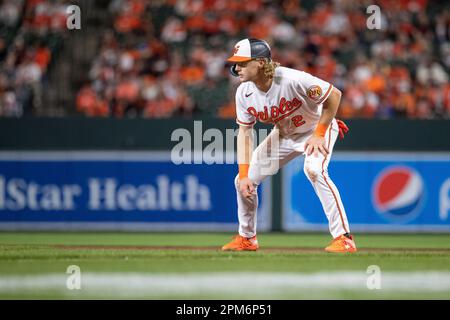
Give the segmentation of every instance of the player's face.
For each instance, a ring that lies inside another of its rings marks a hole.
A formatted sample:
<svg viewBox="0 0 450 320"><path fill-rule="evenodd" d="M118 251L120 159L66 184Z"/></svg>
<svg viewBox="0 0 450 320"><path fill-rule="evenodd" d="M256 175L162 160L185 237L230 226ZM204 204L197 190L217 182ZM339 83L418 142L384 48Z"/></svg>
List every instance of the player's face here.
<svg viewBox="0 0 450 320"><path fill-rule="evenodd" d="M251 61L241 62L237 63L235 69L239 76L240 81L242 82L251 81L255 81L258 77L259 71L261 67L261 63L257 60L249 60Z"/></svg>

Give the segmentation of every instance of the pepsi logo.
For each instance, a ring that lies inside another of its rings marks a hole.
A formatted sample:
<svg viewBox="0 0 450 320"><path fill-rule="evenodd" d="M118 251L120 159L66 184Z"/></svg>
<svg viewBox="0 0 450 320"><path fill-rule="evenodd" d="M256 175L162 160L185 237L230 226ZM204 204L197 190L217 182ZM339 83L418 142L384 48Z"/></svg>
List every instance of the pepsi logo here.
<svg viewBox="0 0 450 320"><path fill-rule="evenodd" d="M390 167L384 170L376 177L372 190L372 199L374 206L379 213L390 220L398 222L405 222L415 218L422 204L424 197L424 185L423 180L419 173L409 167L403 166Z"/></svg>

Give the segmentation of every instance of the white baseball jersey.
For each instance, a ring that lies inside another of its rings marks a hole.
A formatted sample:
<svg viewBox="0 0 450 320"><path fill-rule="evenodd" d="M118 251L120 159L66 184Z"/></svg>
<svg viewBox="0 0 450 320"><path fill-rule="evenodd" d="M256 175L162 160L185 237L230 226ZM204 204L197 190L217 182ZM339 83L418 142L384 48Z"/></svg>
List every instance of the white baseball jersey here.
<svg viewBox="0 0 450 320"><path fill-rule="evenodd" d="M264 123L272 123L278 127L281 135L286 136L296 133L305 133L312 130L316 127L322 111L322 104L328 97L333 87L331 84L308 73L284 67L279 67L275 69L275 73L272 85L267 92L260 91L253 82L249 81L241 84L236 91L236 104L237 124L245 126L251 126L258 120Z"/></svg>
<svg viewBox="0 0 450 320"><path fill-rule="evenodd" d="M278 130L272 130L271 134L253 151L248 176L256 187L268 176L275 174L280 168L293 159L303 153L305 141L309 138L316 127L321 115L323 103L328 97L334 86L308 73L278 66L275 70L275 75L270 89L266 92L260 91L253 82L244 82L237 88L236 97L237 123L243 126L251 126L258 121L275 124ZM322 206L329 221L329 229L334 239L350 231L345 210L338 190L328 174L328 166L339 131L334 119L327 130L324 139L329 152L326 157L320 153L317 157L313 155L305 155L304 170L322 204ZM256 228L258 201L257 194L249 199L240 194L237 174L235 181L237 195L239 226L239 235L250 238L256 235ZM280 133L278 143L273 143L272 138L277 138Z"/></svg>

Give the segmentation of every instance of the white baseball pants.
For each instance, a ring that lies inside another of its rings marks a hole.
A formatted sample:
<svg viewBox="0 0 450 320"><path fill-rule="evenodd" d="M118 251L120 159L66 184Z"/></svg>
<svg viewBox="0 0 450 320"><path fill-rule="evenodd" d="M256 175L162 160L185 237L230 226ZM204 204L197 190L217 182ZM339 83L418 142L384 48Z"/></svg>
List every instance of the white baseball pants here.
<svg viewBox="0 0 450 320"><path fill-rule="evenodd" d="M335 238L350 231L345 210L340 197L339 191L330 178L328 174L328 168L334 145L339 133L337 122L333 120L326 133L325 138L329 153L326 157L319 152L318 158L312 154L306 157L304 163L304 171L321 202L324 211L329 221L329 230L334 239ZM254 182L255 188L267 177L274 174L287 163L298 156L304 154L305 149L304 145L307 139L311 136L312 132L286 137L281 137L277 128L274 128L262 143L254 150L251 162L249 168L249 179ZM238 175L235 179L235 184L237 195L239 226L239 235L249 238L256 235L257 218L258 198L257 193L251 198L246 198L240 193L238 185Z"/></svg>

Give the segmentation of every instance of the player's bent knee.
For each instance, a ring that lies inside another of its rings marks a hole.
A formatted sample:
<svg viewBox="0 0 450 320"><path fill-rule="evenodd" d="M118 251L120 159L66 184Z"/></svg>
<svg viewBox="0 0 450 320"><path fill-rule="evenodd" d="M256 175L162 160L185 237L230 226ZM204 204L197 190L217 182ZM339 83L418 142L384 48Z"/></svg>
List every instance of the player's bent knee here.
<svg viewBox="0 0 450 320"><path fill-rule="evenodd" d="M304 171L309 180L313 183L315 183L317 180L318 176L317 172L314 171L307 167L303 168L305 169Z"/></svg>
<svg viewBox="0 0 450 320"><path fill-rule="evenodd" d="M236 190L240 191L239 190L239 175L236 175L236 176L234 180ZM259 184L258 183L254 181L255 180L251 178L249 174L249 179L252 181L255 188L255 189L257 188Z"/></svg>
<svg viewBox="0 0 450 320"><path fill-rule="evenodd" d="M311 164L305 162L304 168L304 172L308 179L313 183L315 183L318 179L321 173L321 169L318 167Z"/></svg>

